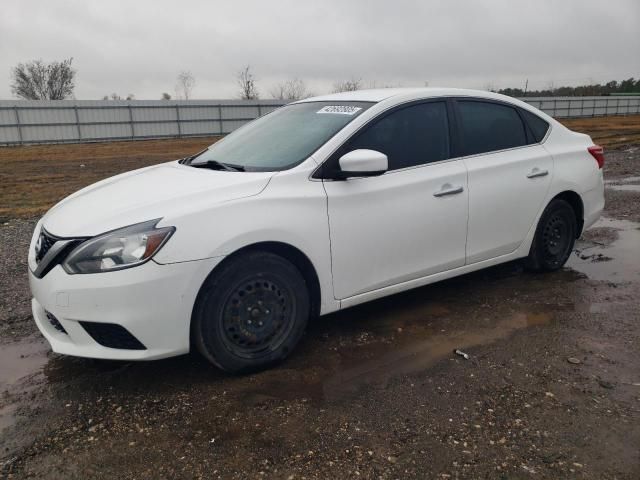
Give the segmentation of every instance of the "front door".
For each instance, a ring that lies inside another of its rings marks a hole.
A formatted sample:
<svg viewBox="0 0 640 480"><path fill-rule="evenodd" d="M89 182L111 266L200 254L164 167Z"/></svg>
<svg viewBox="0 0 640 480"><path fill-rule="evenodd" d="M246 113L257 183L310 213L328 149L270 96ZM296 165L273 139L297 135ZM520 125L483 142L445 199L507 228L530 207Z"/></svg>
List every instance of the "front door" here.
<svg viewBox="0 0 640 480"><path fill-rule="evenodd" d="M448 113L447 104L443 101L431 101L398 108L373 121L344 145L330 161L334 161L348 151L362 148L376 150L386 154L389 161L389 171L379 177L355 178L344 181L323 181L327 195L331 245L332 267L335 297L341 299L444 271L464 265L468 207L467 174L463 160L450 160Z"/></svg>

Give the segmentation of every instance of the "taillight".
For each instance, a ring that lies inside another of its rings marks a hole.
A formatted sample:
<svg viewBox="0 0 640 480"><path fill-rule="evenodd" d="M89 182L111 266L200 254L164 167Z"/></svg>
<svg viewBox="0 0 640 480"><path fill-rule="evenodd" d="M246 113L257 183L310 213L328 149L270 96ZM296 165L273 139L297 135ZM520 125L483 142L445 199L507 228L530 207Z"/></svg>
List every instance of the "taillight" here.
<svg viewBox="0 0 640 480"><path fill-rule="evenodd" d="M588 152L593 156L597 163L599 168L602 169L604 165L605 161L604 152L603 147L602 147L598 145L595 145L588 148Z"/></svg>

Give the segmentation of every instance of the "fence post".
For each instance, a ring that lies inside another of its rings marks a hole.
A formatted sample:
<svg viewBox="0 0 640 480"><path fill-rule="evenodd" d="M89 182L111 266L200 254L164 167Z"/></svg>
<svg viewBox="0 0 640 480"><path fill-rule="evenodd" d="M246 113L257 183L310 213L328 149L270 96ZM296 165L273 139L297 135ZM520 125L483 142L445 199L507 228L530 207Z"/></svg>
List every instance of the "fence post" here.
<svg viewBox="0 0 640 480"><path fill-rule="evenodd" d="M219 135L222 136L224 132L223 131L223 125L222 110L222 106L223 105L219 104L217 105L218 109L219 119Z"/></svg>
<svg viewBox="0 0 640 480"><path fill-rule="evenodd" d="M182 131L180 115L179 104L176 104L175 106L177 123L178 131L178 137L181 138L182 136Z"/></svg>
<svg viewBox="0 0 640 480"><path fill-rule="evenodd" d="M131 137L132 139L135 138L135 134L133 117L131 104L129 102L127 106L128 108L129 116L129 120L131 132Z"/></svg>
<svg viewBox="0 0 640 480"><path fill-rule="evenodd" d="M82 137L80 123L77 104L73 106L74 109L76 124L78 139L78 140L82 140Z"/></svg>
<svg viewBox="0 0 640 480"><path fill-rule="evenodd" d="M19 113L17 105L14 105L14 113L15 115L18 134L19 144L22 145L23 143L23 137L22 133L21 124Z"/></svg>
<svg viewBox="0 0 640 480"><path fill-rule="evenodd" d="M258 114L258 118L262 116L262 112L261 105L259 104L257 104Z"/></svg>

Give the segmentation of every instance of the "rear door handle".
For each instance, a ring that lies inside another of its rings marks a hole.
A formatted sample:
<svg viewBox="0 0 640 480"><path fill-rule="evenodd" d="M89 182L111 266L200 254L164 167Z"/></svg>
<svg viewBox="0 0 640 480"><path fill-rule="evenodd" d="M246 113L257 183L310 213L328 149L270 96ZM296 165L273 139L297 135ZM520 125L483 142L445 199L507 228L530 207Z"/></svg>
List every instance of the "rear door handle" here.
<svg viewBox="0 0 640 480"><path fill-rule="evenodd" d="M433 194L434 197L440 197L448 195L452 195L462 193L464 190L462 186L460 186L454 187L447 183L447 184L443 185L441 190Z"/></svg>
<svg viewBox="0 0 640 480"><path fill-rule="evenodd" d="M527 178L531 179L533 178L542 177L548 175L548 170L541 170L536 167L528 174L527 173Z"/></svg>

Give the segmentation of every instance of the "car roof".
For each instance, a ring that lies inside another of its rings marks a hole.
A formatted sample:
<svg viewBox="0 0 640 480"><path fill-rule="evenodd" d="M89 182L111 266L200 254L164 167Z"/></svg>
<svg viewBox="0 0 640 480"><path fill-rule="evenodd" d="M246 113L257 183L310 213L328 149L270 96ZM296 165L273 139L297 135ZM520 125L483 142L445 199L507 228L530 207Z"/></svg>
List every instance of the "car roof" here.
<svg viewBox="0 0 640 480"><path fill-rule="evenodd" d="M378 102L395 97L409 97L422 98L448 96L470 96L488 98L507 98L501 95L490 92L478 90L451 88L422 87L424 88L392 88L370 89L329 94L300 100L299 103L307 102L326 101L353 101Z"/></svg>
<svg viewBox="0 0 640 480"><path fill-rule="evenodd" d="M543 118L548 122L557 123L554 119L543 112L516 98L488 91L454 88L424 87L422 88L391 88L371 89L337 93L308 98L292 103L319 102L354 102L358 101L363 102L383 103L388 106L414 100L442 97L471 97L502 101L529 111Z"/></svg>

